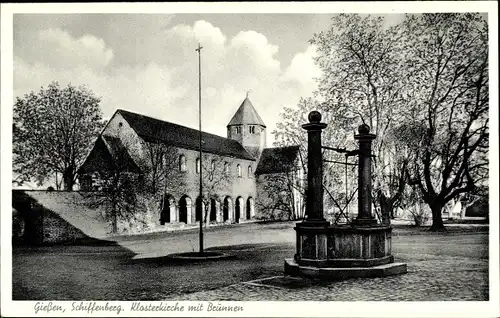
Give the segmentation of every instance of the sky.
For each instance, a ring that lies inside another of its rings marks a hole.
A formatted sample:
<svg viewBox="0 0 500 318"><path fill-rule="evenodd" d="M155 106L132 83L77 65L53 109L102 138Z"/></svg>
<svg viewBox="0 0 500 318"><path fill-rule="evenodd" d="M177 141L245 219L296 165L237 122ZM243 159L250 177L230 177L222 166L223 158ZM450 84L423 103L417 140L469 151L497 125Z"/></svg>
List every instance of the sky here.
<svg viewBox="0 0 500 318"><path fill-rule="evenodd" d="M316 31L328 30L331 14L80 14L55 15L51 14L15 14L14 19L13 49L14 53L14 97L22 96L32 90L36 92L56 80L62 85L85 85L102 98L101 107L105 119L109 118L117 108L125 109L197 129L198 125L198 57L195 49L200 42L203 47L201 54L202 88L202 130L224 136L227 124L247 94L267 126L269 147L272 143L272 132L284 106L295 106L301 97L311 96L316 87L315 78L322 74L314 64L315 49L308 42Z"/></svg>

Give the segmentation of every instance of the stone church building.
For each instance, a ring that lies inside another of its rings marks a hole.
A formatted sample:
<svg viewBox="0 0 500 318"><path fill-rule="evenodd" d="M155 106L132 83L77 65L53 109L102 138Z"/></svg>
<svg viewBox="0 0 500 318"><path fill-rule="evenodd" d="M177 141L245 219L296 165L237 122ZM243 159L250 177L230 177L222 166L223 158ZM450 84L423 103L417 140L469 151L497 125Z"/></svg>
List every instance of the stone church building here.
<svg viewBox="0 0 500 318"><path fill-rule="evenodd" d="M229 176L225 186L210 194L209 220L211 224L234 223L244 222L258 218L267 218L266 214L275 214L281 210L294 209L294 217L299 218L303 216L304 199L299 190L302 186L303 167L298 146L271 148L266 147L266 126L247 96L227 125L227 138L202 131L203 175L207 162L212 169L219 168ZM147 151L147 145L162 145L170 148L175 155L175 164L168 169L174 169L179 177L175 179L177 183L167 189L163 196L163 204L158 206L158 225L181 224L190 224L199 221L204 204L199 198L199 175L200 169L199 146L199 131L194 129L124 110L118 109L108 122L79 170L80 191L99 191L99 172L110 168L117 159L131 173L140 176L147 168L142 157Z"/></svg>

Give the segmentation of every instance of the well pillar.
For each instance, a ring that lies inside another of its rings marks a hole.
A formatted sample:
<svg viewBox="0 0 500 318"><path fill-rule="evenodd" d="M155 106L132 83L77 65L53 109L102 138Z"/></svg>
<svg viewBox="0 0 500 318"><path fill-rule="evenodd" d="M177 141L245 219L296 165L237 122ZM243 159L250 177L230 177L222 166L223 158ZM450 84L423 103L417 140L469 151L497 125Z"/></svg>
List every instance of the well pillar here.
<svg viewBox="0 0 500 318"><path fill-rule="evenodd" d="M372 214L371 185L371 145L376 136L370 133L370 128L364 124L359 127L359 133L353 137L359 142L358 195L358 216L348 225L332 225L324 218L323 209L323 164L321 142L321 131L328 126L321 122L321 113L314 111L309 114L309 123L302 126L308 132L308 177L306 197L306 217L304 221L296 224L296 252L293 259L285 259L285 275L300 276L318 278L325 280L344 279L354 277L376 277L407 273L407 265L403 263L395 263L391 251L391 239L392 227L379 224Z"/></svg>

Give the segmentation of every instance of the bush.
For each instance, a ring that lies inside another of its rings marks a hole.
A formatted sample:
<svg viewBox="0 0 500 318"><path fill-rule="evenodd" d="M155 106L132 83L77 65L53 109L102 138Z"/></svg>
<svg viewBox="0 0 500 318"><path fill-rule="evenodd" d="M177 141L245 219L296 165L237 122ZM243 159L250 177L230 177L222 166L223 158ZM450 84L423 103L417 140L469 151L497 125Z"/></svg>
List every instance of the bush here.
<svg viewBox="0 0 500 318"><path fill-rule="evenodd" d="M24 220L21 215L16 209L12 209L12 237L13 243L17 243L21 241L24 234L24 227L25 225Z"/></svg>
<svg viewBox="0 0 500 318"><path fill-rule="evenodd" d="M149 232L154 229L159 218L159 199L155 196L141 193L136 195L135 203L130 212L120 217L118 221L118 231L123 234L133 234Z"/></svg>
<svg viewBox="0 0 500 318"><path fill-rule="evenodd" d="M470 217L484 217L488 218L489 212L489 203L487 199L481 199L476 202L470 206L466 208L465 216Z"/></svg>
<svg viewBox="0 0 500 318"><path fill-rule="evenodd" d="M425 206L421 203L419 203L409 209L410 214L411 214L414 226L418 227L426 224L429 219L430 215L430 212L426 206Z"/></svg>

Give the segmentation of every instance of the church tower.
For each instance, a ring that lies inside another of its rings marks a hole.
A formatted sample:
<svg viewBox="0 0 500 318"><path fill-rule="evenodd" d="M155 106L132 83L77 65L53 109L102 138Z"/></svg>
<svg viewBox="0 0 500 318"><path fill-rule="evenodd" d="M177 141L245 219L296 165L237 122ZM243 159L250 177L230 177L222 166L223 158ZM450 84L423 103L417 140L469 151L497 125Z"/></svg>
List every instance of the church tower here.
<svg viewBox="0 0 500 318"><path fill-rule="evenodd" d="M248 94L230 121L227 126L227 137L237 141L253 156L258 159L263 150L266 146L266 127L263 121L260 117L249 99Z"/></svg>

